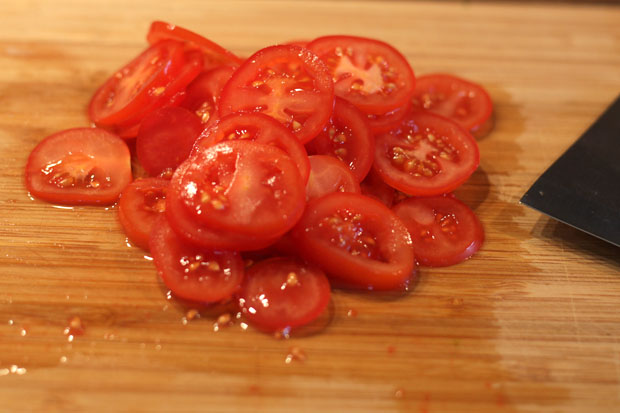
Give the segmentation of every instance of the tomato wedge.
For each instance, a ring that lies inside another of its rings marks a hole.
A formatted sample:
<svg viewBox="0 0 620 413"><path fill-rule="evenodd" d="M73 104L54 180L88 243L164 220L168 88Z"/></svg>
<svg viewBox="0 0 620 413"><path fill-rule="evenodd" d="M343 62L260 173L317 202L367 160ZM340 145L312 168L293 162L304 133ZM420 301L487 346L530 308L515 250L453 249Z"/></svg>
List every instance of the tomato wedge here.
<svg viewBox="0 0 620 413"><path fill-rule="evenodd" d="M125 188L121 194L118 209L118 217L128 239L137 246L148 251L150 234L156 219L160 215L165 211L165 199L169 180L158 178L142 178L134 181Z"/></svg>
<svg viewBox="0 0 620 413"><path fill-rule="evenodd" d="M155 223L150 239L149 245L153 261L165 285L171 290L174 295L184 299L195 301L213 303L229 299L239 290L244 274L244 264L239 253L230 251L220 251L201 248L184 242L176 235L167 222L165 215L160 215Z"/></svg>
<svg viewBox="0 0 620 413"><path fill-rule="evenodd" d="M38 144L29 156L25 173L27 190L35 197L48 202L71 205L84 204L112 204L117 200L121 192L132 179L130 153L128 147L121 138L105 130L97 128L76 128L62 131L47 137Z"/></svg>
<svg viewBox="0 0 620 413"><path fill-rule="evenodd" d="M388 208L378 201L359 194L349 193L333 193L309 202L302 218L293 230L293 236L297 242L297 248L300 255L323 269L331 277L360 288L383 290L405 289L415 272L414 250L409 233L400 219Z"/></svg>
<svg viewBox="0 0 620 413"><path fill-rule="evenodd" d="M406 59L398 50L386 43L378 40L360 37L339 35L319 37L306 46L324 61L329 68L335 84L335 91L336 95L352 103L365 113L370 114L383 114L404 105L410 98L414 90L415 84L414 73Z"/></svg>
<svg viewBox="0 0 620 413"><path fill-rule="evenodd" d="M239 111L250 112L261 112L271 116L286 126L302 143L306 143L317 135L323 128L331 115L333 108L333 82L325 64L307 49L291 45L280 45L261 49L245 61L237 70L222 91L219 109L220 116Z"/></svg>
<svg viewBox="0 0 620 413"><path fill-rule="evenodd" d="M168 169L173 171L188 157L196 140L202 131L203 126L199 118L189 110L179 107L167 107L158 110L145 117L140 126L136 142L136 148L138 159L145 170L151 175L156 176Z"/></svg>
<svg viewBox="0 0 620 413"><path fill-rule="evenodd" d="M352 171L358 182L362 181L371 168L374 157L375 142L366 116L353 105L342 99L336 98L333 114L328 124L320 134L306 145L311 153L334 156L341 161Z"/></svg>
<svg viewBox="0 0 620 413"><path fill-rule="evenodd" d="M223 141L238 139L243 140L251 140L260 143L275 146L282 150L293 159L297 166L303 182L307 181L311 169L306 150L299 140L285 127L274 119L261 113L252 113L236 112L223 117L215 124L206 129L194 145L194 153Z"/></svg>
<svg viewBox="0 0 620 413"><path fill-rule="evenodd" d="M478 251L484 241L484 229L473 211L466 205L452 196L440 196L425 198L409 198L397 204L393 209L405 224L411 235L415 248L415 256L420 265L436 267L453 265L462 262Z"/></svg>
<svg viewBox="0 0 620 413"><path fill-rule="evenodd" d="M153 21L147 35L147 41L151 44L156 44L164 40L171 39L178 41L186 42L191 47L196 48L202 52L204 56L204 63L205 71L220 65L232 64L237 65L241 64L242 60L231 52L210 40L207 39L200 35L179 26L160 21Z"/></svg>
<svg viewBox="0 0 620 413"><path fill-rule="evenodd" d="M328 306L330 298L330 284L324 273L316 267L292 258L278 257L259 262L253 265L248 269L239 294L239 305L244 315L251 324L262 330L271 331L279 331L289 328L295 328L310 323L321 315Z"/></svg>
<svg viewBox="0 0 620 413"><path fill-rule="evenodd" d="M309 200L321 197L327 194L335 192L347 192L360 193L360 186L355 175L346 165L334 157L326 155L313 155L309 157L311 167L309 178L306 185L306 199Z"/></svg>
<svg viewBox="0 0 620 413"><path fill-rule="evenodd" d="M426 110L451 119L470 132L477 132L489 119L493 110L493 105L490 96L482 86L464 79L448 74L429 74L417 78L416 86L412 101L414 108Z"/></svg>
<svg viewBox="0 0 620 413"><path fill-rule="evenodd" d="M427 112L418 111L409 113L396 130L376 136L375 162L373 167L386 183L404 193L415 196L427 196L438 195L452 191L468 179L479 165L479 153L477 144L471 134L449 119Z"/></svg>
<svg viewBox="0 0 620 413"><path fill-rule="evenodd" d="M292 228L303 212L305 197L303 181L293 160L277 147L258 143L254 141L233 140L219 143L206 148L190 159L188 167L173 176L170 191L175 193L180 198L184 208L194 216L194 220L203 223L211 229L267 238L276 238Z"/></svg>

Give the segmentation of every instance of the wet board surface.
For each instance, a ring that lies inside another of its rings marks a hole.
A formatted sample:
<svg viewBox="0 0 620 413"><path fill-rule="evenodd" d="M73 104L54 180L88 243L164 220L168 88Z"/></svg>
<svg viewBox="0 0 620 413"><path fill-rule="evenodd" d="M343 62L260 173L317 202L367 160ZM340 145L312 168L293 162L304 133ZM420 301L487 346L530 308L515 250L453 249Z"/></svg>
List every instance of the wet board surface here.
<svg viewBox="0 0 620 413"><path fill-rule="evenodd" d="M0 399L3 410L69 411L123 410L127 411L386 412L454 412L617 411L620 400L620 249L519 205L518 200L541 173L581 135L619 93L620 82L620 7L568 4L373 1L139 2L58 1L3 2L0 9L0 148L3 162L0 172ZM376 37L392 43L408 58L416 73L451 72L484 84L495 102L495 130L480 141L481 167L456 194L477 212L486 229L486 244L472 260L446 269L420 269L420 277L409 295L382 295L335 291L327 317L313 328L282 341L242 326L240 321L215 333L213 324L226 308L200 309L200 318L184 319L191 307L168 298L144 252L127 246L113 209L86 207L64 209L29 199L22 182L27 154L44 137L61 129L88 125L85 107L97 86L146 46L145 34L152 19L167 20L196 31L243 56L272 43L338 33ZM85 333L71 338L64 331L72 317L80 317ZM294 347L304 352L305 360L285 361Z"/></svg>

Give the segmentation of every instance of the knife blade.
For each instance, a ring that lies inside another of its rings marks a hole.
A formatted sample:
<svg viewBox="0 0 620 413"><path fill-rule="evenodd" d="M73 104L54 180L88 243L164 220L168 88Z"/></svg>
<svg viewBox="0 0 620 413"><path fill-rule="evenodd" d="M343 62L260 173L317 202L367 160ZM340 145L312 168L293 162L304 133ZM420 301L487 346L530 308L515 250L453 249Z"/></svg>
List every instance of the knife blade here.
<svg viewBox="0 0 620 413"><path fill-rule="evenodd" d="M551 217L620 247L620 94L616 99L589 129L559 158L546 170L523 196L520 202Z"/></svg>

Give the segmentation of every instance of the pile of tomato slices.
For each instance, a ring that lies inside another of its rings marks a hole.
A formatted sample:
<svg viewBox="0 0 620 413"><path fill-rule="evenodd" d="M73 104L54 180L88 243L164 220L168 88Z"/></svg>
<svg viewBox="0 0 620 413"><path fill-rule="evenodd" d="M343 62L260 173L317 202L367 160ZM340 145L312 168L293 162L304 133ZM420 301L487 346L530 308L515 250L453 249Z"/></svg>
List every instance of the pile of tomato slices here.
<svg viewBox="0 0 620 413"><path fill-rule="evenodd" d="M397 49L379 40L349 36L323 36L310 41L269 46L244 59L194 32L163 22L154 22L148 32L148 48L110 77L92 96L88 109L89 118L97 127L68 129L47 137L32 151L26 166L26 186L33 196L52 203L76 205L108 205L118 202L118 217L130 242L150 252L163 282L178 298L205 303L235 302L249 323L264 331L277 331L309 324L323 313L330 300L330 284L343 288L378 290L405 290L416 274L417 266L442 266L458 264L479 250L485 234L474 212L451 194L479 167L479 152L474 135L490 131L492 106L488 93L475 83L443 73L416 77L409 63Z"/></svg>

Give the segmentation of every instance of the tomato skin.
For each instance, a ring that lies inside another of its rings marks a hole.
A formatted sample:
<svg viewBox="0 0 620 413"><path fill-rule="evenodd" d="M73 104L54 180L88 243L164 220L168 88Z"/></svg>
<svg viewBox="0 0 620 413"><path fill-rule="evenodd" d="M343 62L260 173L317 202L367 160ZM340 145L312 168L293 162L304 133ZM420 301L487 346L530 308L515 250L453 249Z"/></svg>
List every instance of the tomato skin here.
<svg viewBox="0 0 620 413"><path fill-rule="evenodd" d="M398 126L387 133L376 135L376 147L373 168L387 184L400 191L413 196L433 196L453 191L470 177L479 165L479 153L478 146L471 134L449 119L425 111L411 111Z"/></svg>
<svg viewBox="0 0 620 413"><path fill-rule="evenodd" d="M119 220L130 242L143 249L148 250L150 234L156 219L160 215L165 211L165 197L170 180L159 178L142 178L134 181L125 188L121 194L118 207L118 214Z"/></svg>
<svg viewBox="0 0 620 413"><path fill-rule="evenodd" d="M147 41L151 44L155 44L164 40L171 39L178 41L185 42L189 47L199 49L204 55L204 66L206 70L211 69L220 65L231 64L238 65L242 63L242 60L231 52L212 41L207 39L200 35L182 27L161 21L153 21L147 35Z"/></svg>
<svg viewBox="0 0 620 413"><path fill-rule="evenodd" d="M264 331L280 331L286 328L294 328L302 326L311 322L320 316L328 306L331 294L329 281L323 272L314 266L290 257L277 257L258 262L247 269L247 273L239 293L239 303L242 312L251 324Z"/></svg>
<svg viewBox="0 0 620 413"><path fill-rule="evenodd" d="M388 208L378 201L359 194L347 193L333 193L309 202L303 217L294 228L292 234L297 243L297 250L302 257L323 269L329 277L359 288L382 290L405 289L415 273L414 250L409 233L399 218Z"/></svg>
<svg viewBox="0 0 620 413"><path fill-rule="evenodd" d="M479 250L484 240L484 230L479 220L471 209L452 195L424 198L410 198L402 201L393 207L393 211L400 217L407 227L411 235L415 248L415 257L422 266L440 267L453 265L462 262Z"/></svg>
<svg viewBox="0 0 620 413"><path fill-rule="evenodd" d="M345 192L360 193L360 186L355 175L347 166L337 159L328 155L310 155L309 160L311 165L309 178L306 185L306 200L318 198L330 193L337 192Z"/></svg>
<svg viewBox="0 0 620 413"><path fill-rule="evenodd" d="M195 142L203 129L203 125L198 117L188 110L180 107L167 107L158 110L146 116L140 125L136 143L137 156L144 169L152 176L156 176L167 169L173 170L188 157Z"/></svg>
<svg viewBox="0 0 620 413"><path fill-rule="evenodd" d="M105 205L115 203L121 192L132 180L130 152L123 140L108 131L98 128L75 128L58 132L43 139L33 150L29 156L25 169L26 187L32 196L48 202L69 205Z"/></svg>
<svg viewBox="0 0 620 413"><path fill-rule="evenodd" d="M293 159L297 166L303 182L307 182L310 171L310 162L305 148L291 132L279 122L269 116L259 113L234 112L223 117L204 131L196 142L192 153L196 154L203 149L214 145L220 142L237 139L242 140L250 140L260 143L275 146L282 150Z"/></svg>
<svg viewBox="0 0 620 413"><path fill-rule="evenodd" d="M413 71L406 58L397 50L387 43L374 39L352 36L336 35L316 38L306 46L327 63L335 83L335 94L357 106L363 113L380 115L404 105L410 98L415 86L415 77Z"/></svg>
<svg viewBox="0 0 620 413"><path fill-rule="evenodd" d="M168 223L164 214L156 219L150 238L149 244L154 263L165 285L178 297L193 301L213 303L231 298L239 289L244 276L244 265L239 253L232 251L223 251L204 249L184 242L177 236Z"/></svg>
<svg viewBox="0 0 620 413"><path fill-rule="evenodd" d="M311 153L328 155L336 157L351 169L358 182L361 182L370 170L374 159L375 142L366 116L353 105L342 99L336 97L333 114L328 124L321 133L306 145Z"/></svg>
<svg viewBox="0 0 620 413"><path fill-rule="evenodd" d="M334 96L333 85L328 69L323 62L307 49L292 45L281 45L264 48L258 51L244 62L233 75L222 91L219 108L220 117L235 112L262 112L273 117L287 127L303 143L310 141L322 130L332 113Z"/></svg>
<svg viewBox="0 0 620 413"><path fill-rule="evenodd" d="M479 130L489 119L493 111L493 103L488 93L482 86L467 80L448 74L440 73L436 74L430 74L418 77L415 91L412 98L414 108L428 111L449 118L465 129L473 133ZM489 133L490 129L484 132Z"/></svg>

